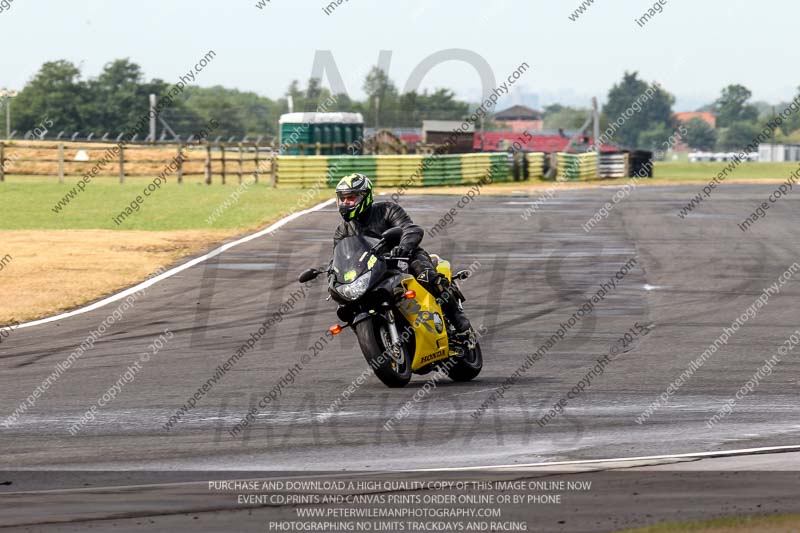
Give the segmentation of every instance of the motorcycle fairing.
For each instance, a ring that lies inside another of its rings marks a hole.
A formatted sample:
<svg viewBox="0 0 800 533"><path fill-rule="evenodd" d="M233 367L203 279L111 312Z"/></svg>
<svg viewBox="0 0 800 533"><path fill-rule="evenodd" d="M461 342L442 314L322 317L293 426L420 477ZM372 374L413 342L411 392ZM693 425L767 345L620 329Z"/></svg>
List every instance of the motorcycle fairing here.
<svg viewBox="0 0 800 533"><path fill-rule="evenodd" d="M397 307L414 330L416 340L415 349L411 367L413 372L432 363L450 357L450 352L447 333L441 308L433 295L429 292L411 275L401 281L405 291L413 290L416 294L415 298L402 300Z"/></svg>

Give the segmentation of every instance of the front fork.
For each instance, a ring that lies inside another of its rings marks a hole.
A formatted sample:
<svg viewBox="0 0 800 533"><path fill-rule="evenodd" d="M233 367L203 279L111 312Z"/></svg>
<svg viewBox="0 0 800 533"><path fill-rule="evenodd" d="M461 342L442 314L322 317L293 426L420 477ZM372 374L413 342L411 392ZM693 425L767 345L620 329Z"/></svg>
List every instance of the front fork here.
<svg viewBox="0 0 800 533"><path fill-rule="evenodd" d="M393 347L399 348L401 344L401 341L397 330L395 318L392 309L387 309L385 313L390 339Z"/></svg>

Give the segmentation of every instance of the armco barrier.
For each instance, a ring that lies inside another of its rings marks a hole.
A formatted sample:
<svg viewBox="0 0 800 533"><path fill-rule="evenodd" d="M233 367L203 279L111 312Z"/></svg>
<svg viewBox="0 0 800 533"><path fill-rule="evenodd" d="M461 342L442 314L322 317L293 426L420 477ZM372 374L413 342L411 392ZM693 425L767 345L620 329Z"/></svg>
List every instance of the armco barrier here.
<svg viewBox="0 0 800 533"><path fill-rule="evenodd" d="M560 153L557 154L557 167L555 175L557 181L574 181L596 179L598 176L598 154L594 152L580 154Z"/></svg>
<svg viewBox="0 0 800 533"><path fill-rule="evenodd" d="M624 178L630 176L629 153L616 153L614 154L600 154L598 165L598 177L603 178Z"/></svg>
<svg viewBox="0 0 800 533"><path fill-rule="evenodd" d="M369 175L377 186L394 187L403 185L412 186L425 186L471 184L476 183L491 176L492 181L502 182L511 180L511 168L508 154L503 152L451 155L387 155L365 156L278 156L277 161L277 184L304 187L313 187L323 178L329 187L334 187L341 177L357 172Z"/></svg>

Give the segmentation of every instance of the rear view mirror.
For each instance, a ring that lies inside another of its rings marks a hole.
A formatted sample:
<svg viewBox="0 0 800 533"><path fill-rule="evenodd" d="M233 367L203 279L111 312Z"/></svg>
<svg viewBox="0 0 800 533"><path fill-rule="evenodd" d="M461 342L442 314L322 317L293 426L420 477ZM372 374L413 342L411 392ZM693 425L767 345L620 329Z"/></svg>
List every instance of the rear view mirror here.
<svg viewBox="0 0 800 533"><path fill-rule="evenodd" d="M299 275L298 280L299 283L305 283L314 279L321 273L319 270L313 269L309 269L304 271Z"/></svg>
<svg viewBox="0 0 800 533"><path fill-rule="evenodd" d="M403 233L403 229L398 227L394 227L389 229L382 233L381 238L387 245L391 246L395 246L399 244L401 240Z"/></svg>

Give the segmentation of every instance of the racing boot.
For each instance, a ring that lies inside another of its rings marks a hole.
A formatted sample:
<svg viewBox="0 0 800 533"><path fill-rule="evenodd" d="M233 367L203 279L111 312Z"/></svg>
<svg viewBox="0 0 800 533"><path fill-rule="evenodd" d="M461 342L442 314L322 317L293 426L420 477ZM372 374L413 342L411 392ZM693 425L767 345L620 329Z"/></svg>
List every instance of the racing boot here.
<svg viewBox="0 0 800 533"><path fill-rule="evenodd" d="M437 286L440 290L437 298L448 321L456 329L456 338L466 340L471 332L471 326L470 322L459 306L456 296L451 288L451 284L445 277L440 275Z"/></svg>

